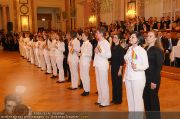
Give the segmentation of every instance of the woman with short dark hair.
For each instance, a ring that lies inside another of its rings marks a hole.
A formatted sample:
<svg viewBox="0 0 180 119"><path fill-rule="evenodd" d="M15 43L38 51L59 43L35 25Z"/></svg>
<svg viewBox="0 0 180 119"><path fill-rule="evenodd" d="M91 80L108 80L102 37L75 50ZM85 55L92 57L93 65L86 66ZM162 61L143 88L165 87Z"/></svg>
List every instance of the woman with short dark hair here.
<svg viewBox="0 0 180 119"><path fill-rule="evenodd" d="M126 63L126 67L124 77L126 88L128 105L128 109L130 112L133 111L140 111L140 112L144 111L143 95L143 91L145 86L146 77L145 76L145 70L149 67L147 53L143 47L142 49L141 45L144 43L144 39L140 32L133 32L130 37L130 42L132 45L128 50L124 58ZM142 118L141 116L139 119Z"/></svg>

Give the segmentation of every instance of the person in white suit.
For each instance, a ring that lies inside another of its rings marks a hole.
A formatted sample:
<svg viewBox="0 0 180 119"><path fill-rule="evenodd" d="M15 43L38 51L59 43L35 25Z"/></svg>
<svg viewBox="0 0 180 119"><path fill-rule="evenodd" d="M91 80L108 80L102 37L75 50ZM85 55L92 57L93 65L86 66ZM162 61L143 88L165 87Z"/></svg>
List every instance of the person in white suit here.
<svg viewBox="0 0 180 119"><path fill-rule="evenodd" d="M125 84L126 88L127 97L128 107L129 112L131 112L129 116L129 118L141 119L143 118L143 114L141 113L131 113L134 112L143 112L144 110L143 93L145 85L146 80L145 71L149 66L148 61L147 53L145 49L140 46L144 43L144 39L140 32L133 32L130 37L130 42L132 45L128 50L124 57L126 64L125 72L124 77Z"/></svg>
<svg viewBox="0 0 180 119"><path fill-rule="evenodd" d="M90 78L89 74L90 66L92 55L92 45L89 41L88 38L89 35L88 31L86 31L82 34L82 38L84 42L83 43L81 47L80 58L80 75L82 82L84 90L84 92L80 95L84 96L88 96L90 91Z"/></svg>
<svg viewBox="0 0 180 119"><path fill-rule="evenodd" d="M40 44L39 49L40 59L40 63L41 69L42 71L46 71L46 64L44 56L44 47L46 43L45 39L44 39L42 35L40 38L39 36Z"/></svg>
<svg viewBox="0 0 180 119"><path fill-rule="evenodd" d="M47 69L45 73L46 74L51 74L52 72L51 64L49 52L50 51L49 47L50 43L49 36L48 34L43 34L43 38L45 39L44 52L43 51L44 55L44 56L46 64L46 69Z"/></svg>
<svg viewBox="0 0 180 119"><path fill-rule="evenodd" d="M68 45L69 52L68 57L68 62L70 67L71 77L71 87L69 87L69 89L74 90L78 88L78 82L79 78L78 73L78 67L79 57L78 55L80 51L80 42L77 38L77 33L74 31L72 31L71 34L71 40Z"/></svg>
<svg viewBox="0 0 180 119"><path fill-rule="evenodd" d="M35 33L32 45L34 56L34 65L37 66L38 66L38 62L36 52L37 48L36 50L37 39L37 35Z"/></svg>
<svg viewBox="0 0 180 119"><path fill-rule="evenodd" d="M25 38L23 39L24 43L24 49L25 53L24 57L29 61L30 61L30 51L28 45L28 44L30 41L29 33L25 33Z"/></svg>
<svg viewBox="0 0 180 119"><path fill-rule="evenodd" d="M37 40L34 44L35 48L34 46L35 50L35 56L37 60L37 65L39 69L41 66L40 53L39 46L40 48L40 38L39 37L41 36L37 36L36 39Z"/></svg>
<svg viewBox="0 0 180 119"><path fill-rule="evenodd" d="M20 55L23 56L24 56L24 47L23 49L24 45L23 47L24 44L23 39L24 37L24 33L22 32L20 33L19 42L19 47Z"/></svg>
<svg viewBox="0 0 180 119"><path fill-rule="evenodd" d="M65 51L65 45L63 41L63 37L59 35L58 35L56 43L55 55L56 61L57 66L59 70L59 80L55 83L61 83L65 82L64 74L63 63L64 56L63 52Z"/></svg>
<svg viewBox="0 0 180 119"><path fill-rule="evenodd" d="M49 51L51 63L53 71L53 74L51 78L53 79L57 78L57 71L56 60L55 56L56 42L57 34L55 33L51 33L51 38L50 39L51 43L50 41L49 46L50 51Z"/></svg>
<svg viewBox="0 0 180 119"><path fill-rule="evenodd" d="M34 64L35 62L35 60L33 48L33 43L34 39L31 39L31 41L29 43L30 54L30 58L31 64Z"/></svg>
<svg viewBox="0 0 180 119"><path fill-rule="evenodd" d="M111 56L111 54L110 43L104 38L105 32L106 34L106 29L103 27L102 27L97 30L95 36L96 34L96 40L97 38L98 42L97 46L94 51L95 51L95 54L93 66L95 67L96 80L98 93L98 99L96 103L94 103L99 105L99 107L105 107L109 105L110 103L109 90L108 77L108 73L109 65L108 58L112 57Z"/></svg>

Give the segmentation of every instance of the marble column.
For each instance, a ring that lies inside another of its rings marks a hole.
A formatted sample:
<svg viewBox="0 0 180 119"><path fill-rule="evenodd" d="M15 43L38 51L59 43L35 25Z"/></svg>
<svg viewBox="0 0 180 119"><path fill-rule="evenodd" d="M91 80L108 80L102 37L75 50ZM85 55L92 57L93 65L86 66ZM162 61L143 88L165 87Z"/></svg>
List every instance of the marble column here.
<svg viewBox="0 0 180 119"><path fill-rule="evenodd" d="M3 27L2 24L3 26L2 21L3 23L2 17L3 19L2 12L2 8L0 6L0 31Z"/></svg>
<svg viewBox="0 0 180 119"><path fill-rule="evenodd" d="M65 10L67 15L66 18L67 16L66 21L66 29L68 32L71 28L71 24L70 13L70 0L65 0Z"/></svg>
<svg viewBox="0 0 180 119"><path fill-rule="evenodd" d="M8 20L14 24L14 6L13 8L14 4L13 6L14 2L10 0L8 0L9 2L9 15L10 13L9 17L10 19Z"/></svg>
<svg viewBox="0 0 180 119"><path fill-rule="evenodd" d="M6 6L4 5L2 5L2 9L3 17L3 28L5 33L7 33L7 15Z"/></svg>

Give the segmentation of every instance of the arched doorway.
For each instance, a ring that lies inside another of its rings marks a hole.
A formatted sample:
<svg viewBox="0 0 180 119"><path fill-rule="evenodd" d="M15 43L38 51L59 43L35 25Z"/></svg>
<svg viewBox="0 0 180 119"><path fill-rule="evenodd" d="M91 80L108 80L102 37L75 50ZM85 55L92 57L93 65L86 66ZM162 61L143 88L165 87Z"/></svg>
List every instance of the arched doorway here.
<svg viewBox="0 0 180 119"><path fill-rule="evenodd" d="M37 10L37 23L38 29L44 29L51 30L55 30L59 31L61 28L61 21L60 23L61 18L60 15L61 17L61 12L60 8L44 7L38 7Z"/></svg>

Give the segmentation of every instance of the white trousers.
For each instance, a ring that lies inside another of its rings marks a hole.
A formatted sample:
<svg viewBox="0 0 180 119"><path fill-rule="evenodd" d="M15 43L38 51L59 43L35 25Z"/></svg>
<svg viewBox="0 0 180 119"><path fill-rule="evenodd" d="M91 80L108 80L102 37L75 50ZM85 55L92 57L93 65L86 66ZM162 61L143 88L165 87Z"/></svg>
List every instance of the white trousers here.
<svg viewBox="0 0 180 119"><path fill-rule="evenodd" d="M50 58L53 71L53 75L56 76L57 76L57 72L56 59L55 55L50 55Z"/></svg>
<svg viewBox="0 0 180 119"><path fill-rule="evenodd" d="M96 79L98 94L98 101L96 101L102 105L102 106L106 106L110 104L109 90L108 77L108 68L100 67L95 67Z"/></svg>
<svg viewBox="0 0 180 119"><path fill-rule="evenodd" d="M40 55L40 65L42 70L45 71L46 69L46 64L43 52L41 50Z"/></svg>
<svg viewBox="0 0 180 119"><path fill-rule="evenodd" d="M30 51L29 47L26 46L25 48L26 54L26 59L30 61Z"/></svg>
<svg viewBox="0 0 180 119"><path fill-rule="evenodd" d="M27 50L26 46L23 46L24 52L24 58L28 59L27 58L27 52L26 48Z"/></svg>
<svg viewBox="0 0 180 119"><path fill-rule="evenodd" d="M140 112L144 111L144 106L143 97L143 93L145 85L145 79L143 80L126 80L125 82L127 95L128 107L129 112L136 111L140 111Z"/></svg>
<svg viewBox="0 0 180 119"><path fill-rule="evenodd" d="M19 49L21 57L22 56L24 56L23 51L23 46L20 42L19 44Z"/></svg>
<svg viewBox="0 0 180 119"><path fill-rule="evenodd" d="M80 76L82 81L83 87L85 92L90 92L90 79L89 72L90 66L90 62L88 61L84 62L86 61L80 61Z"/></svg>
<svg viewBox="0 0 180 119"><path fill-rule="evenodd" d="M40 60L40 56L39 49L37 47L35 50L35 53L37 60L38 67L42 67L41 66L40 64L41 64Z"/></svg>
<svg viewBox="0 0 180 119"><path fill-rule="evenodd" d="M36 54L36 48L33 48L34 58L35 63L33 64L38 65L38 62Z"/></svg>
<svg viewBox="0 0 180 119"><path fill-rule="evenodd" d="M79 80L78 71L78 61L75 61L71 62L70 60L69 64L71 75L71 87L74 88L78 88L78 78Z"/></svg>
<svg viewBox="0 0 180 119"><path fill-rule="evenodd" d="M63 62L63 57L56 56L56 60L57 66L59 70L59 80L60 82L65 81L64 76Z"/></svg>
<svg viewBox="0 0 180 119"><path fill-rule="evenodd" d="M33 48L30 48L30 56L31 64L34 64L35 62L35 60Z"/></svg>
<svg viewBox="0 0 180 119"><path fill-rule="evenodd" d="M48 51L44 51L44 56L47 68L47 73L52 73L51 63L50 58Z"/></svg>

